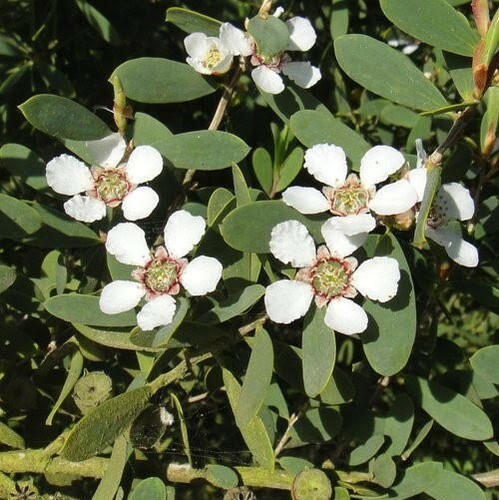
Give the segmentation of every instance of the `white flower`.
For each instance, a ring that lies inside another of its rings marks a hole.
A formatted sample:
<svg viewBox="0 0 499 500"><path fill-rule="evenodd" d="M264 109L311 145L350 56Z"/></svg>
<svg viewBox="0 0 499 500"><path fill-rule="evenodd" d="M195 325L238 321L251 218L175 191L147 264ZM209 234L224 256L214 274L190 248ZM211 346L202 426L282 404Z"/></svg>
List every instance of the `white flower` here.
<svg viewBox="0 0 499 500"><path fill-rule="evenodd" d="M65 212L77 220L90 223L103 218L106 214L106 206L115 207L121 204L124 216L127 220L137 220L149 216L159 201L158 195L152 188L138 185L151 180L161 173L163 166L161 154L154 148L146 145L136 147L130 155L127 162L121 163L126 150L126 144L120 133L114 133L100 140L86 142L87 148L96 165L89 168L81 161L71 155L63 154L52 159L46 166L46 176L48 185L57 193L72 196L64 205Z"/></svg>
<svg viewBox="0 0 499 500"><path fill-rule="evenodd" d="M450 258L460 265L467 267L476 267L478 263L478 251L475 246L463 239L460 225L455 221L465 221L471 219L475 209L473 200L468 189L456 182L452 182L441 185L434 199L426 224L425 233L427 237L443 247ZM425 167L427 156L419 138L416 142L418 159L417 168L410 171L407 176L417 195L417 203L422 201L427 180L427 171Z"/></svg>
<svg viewBox="0 0 499 500"><path fill-rule="evenodd" d="M280 72L303 88L309 88L316 84L321 78L321 71L307 62L293 62L286 51L308 51L316 42L316 33L309 20L305 18L296 16L285 22L288 29L290 37L288 45L284 51L270 56L264 56L259 53L255 42L251 36L228 23L221 24L220 33L220 39L223 45L236 56L251 56L251 64L256 67L251 72L252 77L256 84L262 91L273 94L277 94L283 91L285 87Z"/></svg>
<svg viewBox="0 0 499 500"><path fill-rule="evenodd" d="M189 35L184 39L184 45L189 56L186 60L188 64L194 68L198 72L202 74L223 74L229 70L233 60L233 55L218 37L208 37L203 33L197 32Z"/></svg>
<svg viewBox="0 0 499 500"><path fill-rule="evenodd" d="M322 226L322 234L327 246L320 246L317 251L314 243L305 226L297 221L292 220L278 224L273 228L269 245L272 254L284 263L299 269L294 280L280 280L267 287L264 299L267 313L272 320L278 323L287 324L305 315L309 308L313 299L318 307L327 306L325 321L326 325L343 334L350 335L363 332L367 328L368 318L362 307L352 300L358 292L365 297L382 302L390 301L397 293L400 272L397 261L389 257L375 257L367 260L357 267L357 260L349 255L360 246L350 239L346 245L344 239L339 237L349 225L329 227L329 221Z"/></svg>
<svg viewBox="0 0 499 500"><path fill-rule="evenodd" d="M106 285L102 291L99 303L101 310L107 314L115 314L132 309L138 305L141 299L145 297L146 303L136 317L141 330L151 330L159 326L167 325L172 321L176 308L176 302L173 296L178 294L182 286L191 296L199 296L214 291L221 277L222 266L217 259L205 256L198 256L189 262L185 257L201 239L205 232L206 226L203 217L190 215L187 211L181 210L172 214L168 220L164 229L164 246L159 246L152 254L147 244L144 231L133 223L121 223L110 230L107 236L106 248L120 263L138 266L132 274L135 281L118 280Z"/></svg>
<svg viewBox="0 0 499 500"><path fill-rule="evenodd" d="M404 179L391 183L376 191L376 184L383 182L405 165L405 158L400 152L389 146L376 146L367 151L361 160L360 175L352 174L348 175L348 168L345 153L341 147L330 144L318 144L306 151L304 166L314 178L325 185L322 192L314 188L294 186L283 191L283 202L304 214L314 214L329 211L335 216L344 217L365 214L366 232L375 228L375 219L368 213L372 211L379 215L391 215L406 211L414 206L417 196L409 181Z"/></svg>

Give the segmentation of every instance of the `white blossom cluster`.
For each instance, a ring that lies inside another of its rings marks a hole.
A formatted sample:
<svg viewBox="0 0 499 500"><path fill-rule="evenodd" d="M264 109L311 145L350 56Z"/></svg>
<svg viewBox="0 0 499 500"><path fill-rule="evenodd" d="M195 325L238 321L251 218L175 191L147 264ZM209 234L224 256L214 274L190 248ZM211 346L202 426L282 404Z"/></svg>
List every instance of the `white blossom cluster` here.
<svg viewBox="0 0 499 500"><path fill-rule="evenodd" d="M234 56L248 57L252 68L251 75L255 83L262 91L272 94L280 94L285 88L281 73L302 88L309 88L316 84L321 78L320 70L312 65L307 61L293 61L288 53L295 51L305 52L312 48L316 40L316 33L309 20L303 17L296 16L288 20L285 24L289 32L289 42L285 51L269 56L265 56L259 52L257 44L250 34L235 27L229 23L223 23L220 28L218 37L209 36L199 32L193 33L186 37L184 43L188 55L186 62L201 74L223 74L230 69ZM282 9L277 9L275 14L276 18L282 13Z"/></svg>

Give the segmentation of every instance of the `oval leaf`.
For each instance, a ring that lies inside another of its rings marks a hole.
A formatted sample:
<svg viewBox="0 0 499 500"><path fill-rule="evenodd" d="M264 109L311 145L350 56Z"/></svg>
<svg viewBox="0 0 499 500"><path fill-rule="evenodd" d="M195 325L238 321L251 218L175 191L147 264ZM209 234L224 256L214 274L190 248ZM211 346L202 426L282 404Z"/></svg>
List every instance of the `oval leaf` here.
<svg viewBox="0 0 499 500"><path fill-rule="evenodd" d="M470 362L474 371L475 371L484 378L494 384L499 384L499 372L498 368L499 364L499 345L493 345L482 348L478 351L470 358Z"/></svg>
<svg viewBox="0 0 499 500"><path fill-rule="evenodd" d="M187 33L201 32L209 36L218 36L221 22L215 19L198 12L178 7L172 7L166 10L166 21L170 22Z"/></svg>
<svg viewBox="0 0 499 500"><path fill-rule="evenodd" d="M45 94L40 94L32 97L22 104L19 108L29 123L39 130L49 135L62 139L67 139L79 141L94 140L102 138L111 132L105 123L95 115L79 104L69 99L55 95Z"/></svg>
<svg viewBox="0 0 499 500"><path fill-rule="evenodd" d="M305 146L310 147L317 144L328 143L342 147L354 165L354 170L358 169L362 157L371 146L358 134L328 112L309 110L304 110L296 113L291 117L290 124L292 130L295 135Z"/></svg>
<svg viewBox="0 0 499 500"><path fill-rule="evenodd" d="M407 56L383 43L365 35L353 34L337 38L334 43L336 56L341 67L352 79L368 90L374 93L399 104L412 108L426 111L446 106L447 102L438 90L411 61Z"/></svg>
<svg viewBox="0 0 499 500"><path fill-rule="evenodd" d="M151 477L141 481L133 490L127 500L167 500L167 493L166 488L162 480L156 477Z"/></svg>
<svg viewBox="0 0 499 500"><path fill-rule="evenodd" d="M478 407L465 397L451 389L436 382L428 381L413 375L406 375L406 385L412 396L429 415L443 427L457 436L467 439L480 441L490 439L493 435L492 425L487 415Z"/></svg>
<svg viewBox="0 0 499 500"><path fill-rule="evenodd" d="M443 470L438 477L438 480L423 491L436 500L485 500L486 496L479 486L471 480L460 474L447 470Z"/></svg>
<svg viewBox="0 0 499 500"><path fill-rule="evenodd" d="M258 413L268 392L272 375L274 356L272 342L267 332L261 327L257 327L250 358L236 408L235 415L239 427L245 427Z"/></svg>
<svg viewBox="0 0 499 500"><path fill-rule="evenodd" d="M336 355L336 350L335 333L324 323L325 309L313 308L305 316L303 333L302 334L302 348L303 378L305 391L308 396L313 398L323 391L332 376Z"/></svg>
<svg viewBox="0 0 499 500"><path fill-rule="evenodd" d="M152 390L148 385L119 395L104 402L81 419L71 430L61 451L61 455L69 461L81 461L89 458L102 451L105 447L114 442L116 438L126 430L145 407L152 394Z"/></svg>
<svg viewBox="0 0 499 500"><path fill-rule="evenodd" d="M80 294L64 294L54 296L48 299L44 304L45 309L52 315L69 322L95 326L112 327L116 327L136 325L136 316L134 311L130 311L113 315L106 314L101 311L99 305L99 297Z"/></svg>
<svg viewBox="0 0 499 500"><path fill-rule="evenodd" d="M296 220L306 225L317 243L322 241L320 230L328 215L322 215L307 217L280 201L262 201L239 207L231 212L224 220L220 228L225 241L232 247L241 251L257 253L268 253L270 237L272 229L276 224L288 220Z"/></svg>
<svg viewBox="0 0 499 500"><path fill-rule="evenodd" d="M396 297L385 303L381 303L367 300L363 306L369 317L368 329L360 336L367 359L374 370L383 375L390 376L401 370L406 364L409 358L415 338L417 325L415 295L409 267L402 250L396 238L392 235L387 235L381 239L376 251L376 255L386 255L398 260L401 276Z"/></svg>
<svg viewBox="0 0 499 500"><path fill-rule="evenodd" d="M4 194L0 194L0 236L10 238L21 238L37 231L41 226L41 219L36 211L26 203L13 197Z"/></svg>
<svg viewBox="0 0 499 500"><path fill-rule="evenodd" d="M274 16L269 16L264 18L256 16L249 20L247 29L257 44L259 54L268 57L280 53L286 49L290 39L289 29L284 22Z"/></svg>
<svg viewBox="0 0 499 500"><path fill-rule="evenodd" d="M472 57L479 38L477 33L471 28L465 16L457 11L445 0L419 0L415 2L411 0L381 0L380 5L387 18L403 31L428 44L455 54Z"/></svg>
<svg viewBox="0 0 499 500"><path fill-rule="evenodd" d="M237 163L245 157L249 153L250 149L246 143L236 136L226 132L218 131L201 130L197 131L174 135L156 143L155 146L167 159L171 161L174 167L181 169L204 170L217 170L229 167L234 163Z"/></svg>
<svg viewBox="0 0 499 500"><path fill-rule="evenodd" d="M428 487L437 482L443 469L442 464L435 462L424 462L408 468L405 472L400 482L394 486L392 488L396 494L396 500L402 500L412 498L422 492Z"/></svg>
<svg viewBox="0 0 499 500"><path fill-rule="evenodd" d="M116 68L110 78L111 81L115 75L119 77L127 97L138 102L149 103L169 103L190 101L213 93L217 88L188 65L162 58L153 58L145 57L127 61Z"/></svg>

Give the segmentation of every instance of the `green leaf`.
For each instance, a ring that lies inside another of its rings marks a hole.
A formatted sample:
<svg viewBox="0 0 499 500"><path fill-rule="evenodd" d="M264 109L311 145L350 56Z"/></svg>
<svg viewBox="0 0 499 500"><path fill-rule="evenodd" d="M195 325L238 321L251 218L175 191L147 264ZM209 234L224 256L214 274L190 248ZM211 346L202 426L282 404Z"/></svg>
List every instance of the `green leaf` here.
<svg viewBox="0 0 499 500"><path fill-rule="evenodd" d="M415 338L417 325L415 295L410 270L402 250L396 238L392 234L388 234L380 239L375 254L388 256L397 260L399 265L401 275L396 296L386 303L382 303L366 300L363 307L369 317L368 327L364 333L360 336L366 356L372 368L377 372L386 376L391 376L399 371L407 364Z"/></svg>
<svg viewBox="0 0 499 500"><path fill-rule="evenodd" d="M4 265L0 265L0 293L2 293L13 285L16 280L17 276L16 271L10 267Z"/></svg>
<svg viewBox="0 0 499 500"><path fill-rule="evenodd" d="M49 135L62 139L67 139L79 141L83 141L100 139L112 133L105 123L95 115L79 104L69 99L55 95L45 94L40 94L32 97L19 106L19 108L29 123L37 129Z"/></svg>
<svg viewBox="0 0 499 500"><path fill-rule="evenodd" d="M462 475L448 470L443 470L439 475L437 481L423 491L436 500L485 500L486 496L480 487L476 483Z"/></svg>
<svg viewBox="0 0 499 500"><path fill-rule="evenodd" d="M336 358L336 351L335 332L324 324L325 308L312 308L305 316L302 337L302 348L303 378L305 391L308 396L313 398L323 391L331 378Z"/></svg>
<svg viewBox="0 0 499 500"><path fill-rule="evenodd" d="M397 472L397 469L395 463L390 455L386 453L383 453L375 458L373 464L373 472L376 482L385 488L389 488L395 480Z"/></svg>
<svg viewBox="0 0 499 500"><path fill-rule="evenodd" d="M351 451L348 461L348 464L355 467L356 466L364 463L371 459L374 456L384 443L385 439L382 435L376 434L378 435L373 435L364 442Z"/></svg>
<svg viewBox="0 0 499 500"><path fill-rule="evenodd" d="M310 443L321 444L329 441L335 437L341 429L343 421L339 412L334 409L326 407L320 407L311 409L298 419L290 433L291 439L288 443L289 447L305 445Z"/></svg>
<svg viewBox="0 0 499 500"><path fill-rule="evenodd" d="M85 0L76 0L76 4L92 27L105 41L114 46L117 46L121 44L121 39L118 33L107 18Z"/></svg>
<svg viewBox="0 0 499 500"><path fill-rule="evenodd" d="M59 396L45 422L46 425L51 426L53 418L62 404L72 391L82 372L83 368L83 357L80 351L76 349L71 359L70 365L65 382L60 392Z"/></svg>
<svg viewBox="0 0 499 500"><path fill-rule="evenodd" d="M273 183L273 165L271 156L265 148L259 147L253 151L252 158L252 167L259 183L264 191L268 194L271 192Z"/></svg>
<svg viewBox="0 0 499 500"><path fill-rule="evenodd" d="M61 455L68 460L78 462L89 458L102 451L105 447L114 442L116 438L126 430L145 407L152 394L152 389L147 385L116 396L104 402L82 418L71 430L61 451Z"/></svg>
<svg viewBox="0 0 499 500"><path fill-rule="evenodd" d="M130 99L144 103L169 103L190 101L213 93L217 87L204 78L187 64L177 62L161 58L144 57L127 61L116 68L110 78L118 75L126 95Z"/></svg>
<svg viewBox="0 0 499 500"><path fill-rule="evenodd" d="M303 163L304 152L302 148L296 147L286 158L279 173L279 179L276 186L275 191L280 192L287 188L293 181L297 177L301 170Z"/></svg>
<svg viewBox="0 0 499 500"><path fill-rule="evenodd" d="M238 427L246 427L254 417L256 417L268 392L273 370L274 355L272 342L268 334L260 325L256 330L250 358L235 411L235 415Z"/></svg>
<svg viewBox="0 0 499 500"><path fill-rule="evenodd" d="M156 143L155 146L176 168L182 169L205 170L217 170L226 168L246 157L250 150L249 146L242 140L236 136L226 132L218 131L201 130L174 135Z"/></svg>
<svg viewBox="0 0 499 500"><path fill-rule="evenodd" d="M456 87L463 100L470 101L475 97L473 95L474 85L472 69L472 59L447 52L443 52L443 54L447 68Z"/></svg>
<svg viewBox="0 0 499 500"><path fill-rule="evenodd" d="M305 469L298 474L293 481L292 490L292 496L294 500L327 500L331 498L333 492L331 483L326 474L322 470L316 469Z"/></svg>
<svg viewBox="0 0 499 500"><path fill-rule="evenodd" d="M485 37L485 43L483 57L483 62L488 66L492 60L499 50L499 11L496 10Z"/></svg>
<svg viewBox="0 0 499 500"><path fill-rule="evenodd" d="M219 187L212 194L209 200L207 208L207 223L209 227L216 227L221 219L235 207L235 197L232 192L225 188Z"/></svg>
<svg viewBox="0 0 499 500"><path fill-rule="evenodd" d="M26 445L25 444L23 437L18 434L3 422L0 422L0 443L14 449L24 449Z"/></svg>
<svg viewBox="0 0 499 500"><path fill-rule="evenodd" d="M123 434L116 439L113 448L113 450L104 474L100 483L91 500L108 500L115 497L116 492L119 488L125 467L132 451L132 447L128 439Z"/></svg>
<svg viewBox="0 0 499 500"><path fill-rule="evenodd" d="M470 358L470 362L473 369L475 371L484 378L494 384L499 384L499 373L497 368L499 365L499 345L491 345L483 348L478 351Z"/></svg>
<svg viewBox="0 0 499 500"><path fill-rule="evenodd" d="M13 197L4 194L0 194L0 237L14 238L18 239L35 232L41 227L41 219L37 212L30 206L26 203Z"/></svg>
<svg viewBox="0 0 499 500"><path fill-rule="evenodd" d="M235 208L224 220L220 227L221 233L226 243L237 250L256 253L268 253L271 230L278 223L289 220L296 220L304 224L311 233L317 243L323 240L319 229L328 217L325 215L307 217L301 214L281 201L262 201Z"/></svg>
<svg viewBox="0 0 499 500"><path fill-rule="evenodd" d="M347 3L343 0L332 0L332 4L330 20L330 33L333 40L338 37L347 34L348 30L349 20L349 12Z"/></svg>
<svg viewBox="0 0 499 500"><path fill-rule="evenodd" d="M189 463L192 468L192 457L190 447L188 432L187 427L185 422L184 413L181 405L179 400L176 395L172 392L170 395L174 403L175 407L177 411L178 420L180 424L182 440L184 448L184 451L187 457Z"/></svg>
<svg viewBox="0 0 499 500"><path fill-rule="evenodd" d="M270 57L278 54L282 52L287 48L290 38L289 30L285 23L275 16L269 15L266 19L256 16L250 19L248 23L247 30L256 42L259 55L266 57Z"/></svg>
<svg viewBox="0 0 499 500"><path fill-rule="evenodd" d="M431 419L423 425L419 430L412 444L406 449L402 455L402 460L407 460L410 456L421 444L424 440L429 434L433 427L435 420Z"/></svg>
<svg viewBox="0 0 499 500"><path fill-rule="evenodd" d="M336 366L334 369L332 377L329 380L327 384L320 394L320 398L323 403L329 405L334 406L346 403L352 400L355 394L355 389L349 378L341 369Z"/></svg>
<svg viewBox="0 0 499 500"><path fill-rule="evenodd" d="M402 106L397 105L393 104L389 104L384 107L380 114L381 120L385 123L394 125L411 129L416 125L418 118L418 114Z"/></svg>
<svg viewBox="0 0 499 500"><path fill-rule="evenodd" d="M439 91L412 62L407 56L383 43L365 35L353 34L337 38L334 43L335 51L340 66L352 79L370 91L394 102L412 108L426 111L448 105L446 101Z"/></svg>
<svg viewBox="0 0 499 500"><path fill-rule="evenodd" d="M260 417L255 415L248 425L239 429L244 440L255 460L264 468L273 471L274 469L274 453L271 442L265 427ZM223 368L223 378L229 402L234 413L236 412L241 390L241 388L235 377L227 370Z"/></svg>
<svg viewBox="0 0 499 500"><path fill-rule="evenodd" d="M54 316L66 321L73 323L78 323L95 326L110 327L116 327L136 325L136 316L134 310L112 315L105 314L100 310L99 303L99 297L80 294L64 294L53 296L44 302L44 306L47 311Z"/></svg>
<svg viewBox="0 0 499 500"><path fill-rule="evenodd" d="M172 7L166 10L166 21L170 22L187 33L199 32L204 33L208 36L218 37L221 24L221 22L215 19L198 12L178 7Z"/></svg>
<svg viewBox="0 0 499 500"><path fill-rule="evenodd" d="M489 439L494 435L491 423L487 415L477 406L460 394L451 389L436 382L428 381L413 375L406 375L406 385L414 399L433 419L450 432L462 438L481 441Z"/></svg>
<svg viewBox="0 0 499 500"><path fill-rule="evenodd" d="M32 188L40 192L50 192L47 183L45 175L45 162L37 155L25 146L18 144L5 144L0 149L0 164L10 172L10 174Z"/></svg>
<svg viewBox="0 0 499 500"><path fill-rule="evenodd" d="M233 318L242 315L251 307L265 294L265 287L259 284L254 284L246 287L241 290L230 295L230 297L217 304L200 318L200 322L213 323L223 323Z"/></svg>
<svg viewBox="0 0 499 500"><path fill-rule="evenodd" d="M128 500L167 500L167 493L166 488L163 482L160 478L156 477L150 477L139 482L137 486L133 489L128 498Z"/></svg>
<svg viewBox="0 0 499 500"><path fill-rule="evenodd" d="M411 399L405 394L401 393L395 400L390 408L388 413L383 420L383 434L389 437L391 441L384 453L390 456L397 456L401 455L405 448L409 439L412 429L414 421L414 406Z"/></svg>
<svg viewBox="0 0 499 500"><path fill-rule="evenodd" d="M160 142L167 137L171 137L173 134L163 123L146 113L139 112L135 113L133 122L130 123L133 128L133 140L135 146L142 145L149 145L155 147L155 144Z"/></svg>
<svg viewBox="0 0 499 500"><path fill-rule="evenodd" d="M232 165L232 176L234 188L234 192L236 197L236 205L239 207L248 204L252 202L250 191L243 173L240 168L236 165Z"/></svg>
<svg viewBox="0 0 499 500"><path fill-rule="evenodd" d="M453 8L444 0L418 0L417 4L411 0L380 0L381 7L387 18L403 31L417 39L431 45L453 53L465 56L473 56L475 46L478 42L479 36L470 26L465 16Z"/></svg>
<svg viewBox="0 0 499 500"><path fill-rule="evenodd" d="M238 476L234 470L226 466L214 464L208 464L205 468L205 479L218 488L227 489L234 488L238 486L239 480Z"/></svg>
<svg viewBox="0 0 499 500"><path fill-rule="evenodd" d="M126 331L93 328L83 324L73 323L73 327L86 338L98 344L116 349L120 349L138 351L157 352L158 349L141 346L134 343L130 340L130 332Z"/></svg>
<svg viewBox="0 0 499 500"><path fill-rule="evenodd" d="M437 482L443 470L442 464L435 462L424 462L408 468L405 472L400 482L391 488L396 494L396 500L402 500L412 498L426 490L430 486Z"/></svg>
<svg viewBox="0 0 499 500"><path fill-rule="evenodd" d="M43 224L41 228L35 233L24 240L34 246L53 248L76 248L92 246L102 243L97 234L84 224L75 220L53 208L34 202L30 205L38 214Z"/></svg>
<svg viewBox="0 0 499 500"><path fill-rule="evenodd" d="M341 146L354 165L356 171L360 165L360 160L371 146L358 134L328 112L308 110L304 110L296 113L291 117L290 124L292 130L295 136L307 147L311 147L317 144L328 143Z"/></svg>

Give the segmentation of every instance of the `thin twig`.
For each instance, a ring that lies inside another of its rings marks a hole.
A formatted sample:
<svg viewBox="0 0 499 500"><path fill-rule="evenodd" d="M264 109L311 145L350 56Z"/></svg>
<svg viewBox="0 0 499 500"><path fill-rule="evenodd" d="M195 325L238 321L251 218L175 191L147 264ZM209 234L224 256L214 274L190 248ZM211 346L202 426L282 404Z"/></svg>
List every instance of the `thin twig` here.
<svg viewBox="0 0 499 500"><path fill-rule="evenodd" d="M273 455L277 458L278 456L283 450L285 446L290 438L290 434L292 429L294 425L299 419L303 412L299 412L291 415L289 419L287 428L279 442L276 447Z"/></svg>

